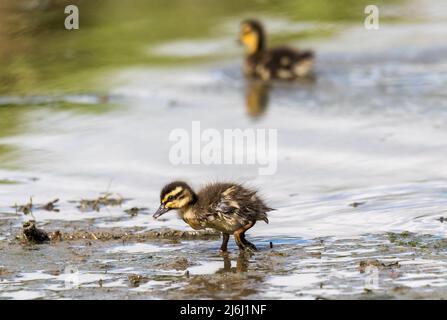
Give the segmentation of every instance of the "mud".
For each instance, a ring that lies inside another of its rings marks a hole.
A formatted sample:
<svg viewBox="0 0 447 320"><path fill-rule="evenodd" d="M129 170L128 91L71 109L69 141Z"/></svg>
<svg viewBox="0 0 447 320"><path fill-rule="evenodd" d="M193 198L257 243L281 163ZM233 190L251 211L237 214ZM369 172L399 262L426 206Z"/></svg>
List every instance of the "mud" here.
<svg viewBox="0 0 447 320"><path fill-rule="evenodd" d="M121 195L117 194L116 195L106 192L95 199L83 199L77 202L77 208L84 212L95 211L99 212L103 208L109 206L120 206L128 199L124 199Z"/></svg>
<svg viewBox="0 0 447 320"><path fill-rule="evenodd" d="M114 230L93 229L86 231L60 232L62 240L54 238L54 231L51 242L44 244L26 244L13 239L0 242L0 282L2 297L14 296L14 292L22 290L40 294L42 298L143 299L258 299L269 298L344 299L447 298L446 276L443 270L447 254L444 242L429 235L419 236L408 233L392 235L366 235L352 239L321 238L294 244L276 242L272 250L270 244L255 238L255 242L260 249L257 253L240 253L233 244L228 254L221 255L218 250L220 243L219 236L205 232L188 232L176 230L139 231L135 230L120 231ZM417 245L409 245L399 242L400 237L414 241Z"/></svg>

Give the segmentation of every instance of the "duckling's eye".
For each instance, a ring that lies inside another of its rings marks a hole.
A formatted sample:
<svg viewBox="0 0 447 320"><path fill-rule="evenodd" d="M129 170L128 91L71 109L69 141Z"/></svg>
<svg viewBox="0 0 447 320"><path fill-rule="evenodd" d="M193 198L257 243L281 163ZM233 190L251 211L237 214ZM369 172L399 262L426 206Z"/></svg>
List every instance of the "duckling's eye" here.
<svg viewBox="0 0 447 320"><path fill-rule="evenodd" d="M174 198L171 194L168 198L168 201L172 201Z"/></svg>
<svg viewBox="0 0 447 320"><path fill-rule="evenodd" d="M248 34L252 32L252 28L250 26L246 25L245 24L242 28L241 33L244 35Z"/></svg>

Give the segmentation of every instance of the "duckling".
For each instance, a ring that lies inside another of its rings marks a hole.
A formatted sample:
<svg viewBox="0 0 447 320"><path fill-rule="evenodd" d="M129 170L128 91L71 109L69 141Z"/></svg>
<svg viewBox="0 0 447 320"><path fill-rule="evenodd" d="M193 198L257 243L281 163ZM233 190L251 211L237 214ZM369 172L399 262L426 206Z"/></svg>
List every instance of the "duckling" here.
<svg viewBox="0 0 447 320"><path fill-rule="evenodd" d="M180 181L175 181L167 185L161 190L160 199L160 206L153 216L156 219L167 212L173 209L177 210L180 217L194 229L212 228L223 233L223 240L220 250L226 253L230 234L233 234L236 243L241 251L246 250L256 251L257 247L245 238L245 232L254 226L258 220L262 220L268 223L267 212L272 211L258 196L256 191L246 188L241 185L234 183L212 183L207 185L196 194L187 183Z"/></svg>
<svg viewBox="0 0 447 320"><path fill-rule="evenodd" d="M245 75L250 78L258 78L267 81L273 79L291 80L306 77L312 76L314 61L314 53L309 50L303 51L286 47L277 47L269 49L266 48L266 37L264 29L260 21L249 19L242 22L240 32L240 42L246 47L246 56L243 70Z"/></svg>

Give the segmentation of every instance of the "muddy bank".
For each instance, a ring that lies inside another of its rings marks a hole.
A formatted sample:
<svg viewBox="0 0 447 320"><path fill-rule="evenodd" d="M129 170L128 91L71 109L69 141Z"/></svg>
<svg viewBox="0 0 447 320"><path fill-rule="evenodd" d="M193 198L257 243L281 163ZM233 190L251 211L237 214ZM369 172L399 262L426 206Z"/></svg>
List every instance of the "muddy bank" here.
<svg viewBox="0 0 447 320"><path fill-rule="evenodd" d="M261 250L256 253L240 253L233 244L230 248L230 253L222 256L218 250L220 243L219 235L189 233L173 230L142 232L92 229L86 231L61 232L63 238L38 245L25 243L17 240L0 242L0 285L2 298L24 297L32 298L153 299L263 299L267 298L318 299L366 299L447 298L447 278L444 271L447 257L447 244L445 240L430 236L418 236L410 233L381 235L368 235L351 239L324 238L291 243L279 240L273 242L273 249L268 242L255 238L255 242Z"/></svg>
<svg viewBox="0 0 447 320"><path fill-rule="evenodd" d="M0 226L4 238L0 240L0 299L63 299L68 298L117 299L380 299L447 298L447 240L443 237L406 231L367 234L353 237L328 237L305 239L287 236L259 237L249 236L261 251L254 253L240 253L232 241L229 254L222 255L219 251L221 235L211 230L194 231L186 229L141 226L138 220L153 223L148 209L127 204L123 197L105 193L91 200L65 201L56 200L34 203L31 199L28 203L6 207ZM346 202L344 210L359 210L375 204L371 198L368 202ZM79 212L82 219L71 221L63 220L69 210ZM35 216L42 217L42 212L52 216L51 220L32 220ZM99 227L102 225L111 226L124 223L130 227ZM437 223L444 225L443 219L437 219ZM103 217L94 216L105 212Z"/></svg>
<svg viewBox="0 0 447 320"><path fill-rule="evenodd" d="M69 232L62 232L59 230L48 232L41 229L37 229L40 234L46 234L45 240L35 241L27 236L27 228L31 222L34 226L35 222L32 221L24 224L23 230L18 233L15 238L23 243L34 244L39 244L48 240L54 242L72 240L93 240L108 241L112 240L131 241L143 242L144 241L154 239L164 239L174 241L200 239L205 240L210 239L220 239L221 233L211 230L187 231L176 230L167 228L147 231L141 231L141 228L125 229L127 230L117 229L95 229L90 231L86 230L77 230Z"/></svg>

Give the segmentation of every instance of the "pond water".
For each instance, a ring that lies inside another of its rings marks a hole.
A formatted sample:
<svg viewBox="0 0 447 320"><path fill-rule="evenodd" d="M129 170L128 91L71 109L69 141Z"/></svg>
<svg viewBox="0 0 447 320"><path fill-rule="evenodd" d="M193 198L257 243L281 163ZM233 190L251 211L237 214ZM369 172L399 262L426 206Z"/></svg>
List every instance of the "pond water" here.
<svg viewBox="0 0 447 320"><path fill-rule="evenodd" d="M295 1L271 4L263 1L209 1L206 5L191 1L126 2L108 1L93 5L80 1L81 30L61 31L60 5L47 1L19 1L20 5L4 2L0 18L6 26L0 29L0 218L0 298L25 299L56 298L290 298L447 297L447 279L445 275L447 198L447 129L447 44L447 13L443 0L396 1L381 6L381 26L377 31L363 29L363 1L344 1L345 5L333 5L334 1ZM184 179L196 188L210 181L232 180L256 187L271 206L277 209L270 214L270 224L259 223L247 234L262 250L251 257L239 256L233 243L230 258L218 256L219 240L150 241L129 243L77 240L37 246L23 246L15 240L23 222L32 218L47 231L101 230L108 229L140 232L162 228L190 230L173 212L156 221L149 215L157 209L160 189L167 181ZM258 165L173 165L169 160L171 131L180 128L191 131L193 121L199 121L202 129L277 129L277 172L273 175L258 175ZM239 21L248 16L261 17L274 43L285 42L317 51L316 81L266 85L246 82L240 72L242 49L235 44ZM97 211L79 210L76 200L96 198L106 191L126 198L120 206L106 206ZM58 198L58 212L35 208L29 216L12 208L30 200L39 205ZM75 267L75 281L67 280L66 266ZM133 207L147 208L135 216L124 211ZM143 276L142 281L133 287L129 275ZM366 286L366 281L375 280L377 271L378 286ZM181 258L188 260L179 267L171 264ZM372 266L366 273L361 263ZM234 287L231 293L221 288Z"/></svg>

